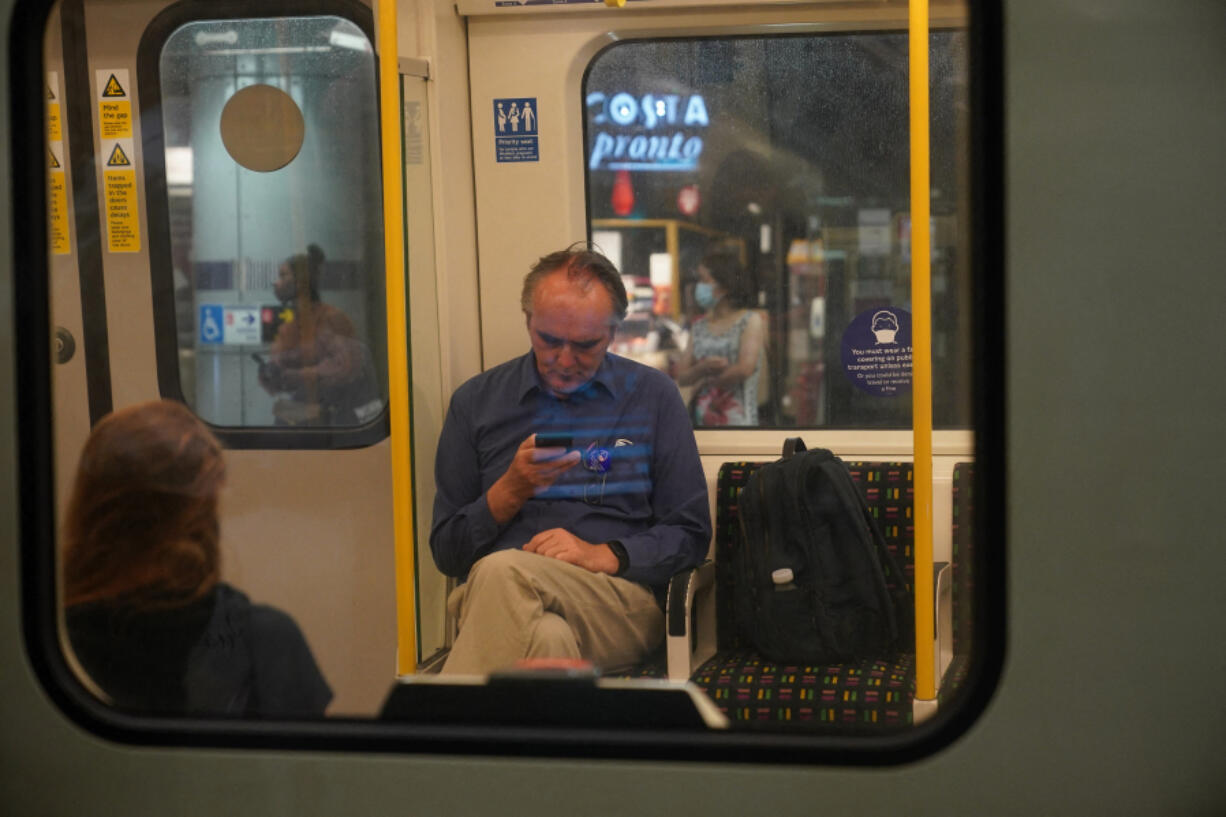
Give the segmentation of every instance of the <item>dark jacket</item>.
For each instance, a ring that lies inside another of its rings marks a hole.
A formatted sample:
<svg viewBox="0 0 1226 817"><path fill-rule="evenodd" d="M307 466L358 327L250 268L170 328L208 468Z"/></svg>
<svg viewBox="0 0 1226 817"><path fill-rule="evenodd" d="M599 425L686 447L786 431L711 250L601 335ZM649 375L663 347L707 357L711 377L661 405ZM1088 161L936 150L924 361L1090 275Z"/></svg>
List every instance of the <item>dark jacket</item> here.
<svg viewBox="0 0 1226 817"><path fill-rule="evenodd" d="M76 605L67 610L67 628L72 647L81 667L118 708L142 713L268 717L321 716L332 695L298 626L288 614L267 605L252 604L245 594L225 583L218 583L206 596L185 606L141 613L103 601Z"/></svg>

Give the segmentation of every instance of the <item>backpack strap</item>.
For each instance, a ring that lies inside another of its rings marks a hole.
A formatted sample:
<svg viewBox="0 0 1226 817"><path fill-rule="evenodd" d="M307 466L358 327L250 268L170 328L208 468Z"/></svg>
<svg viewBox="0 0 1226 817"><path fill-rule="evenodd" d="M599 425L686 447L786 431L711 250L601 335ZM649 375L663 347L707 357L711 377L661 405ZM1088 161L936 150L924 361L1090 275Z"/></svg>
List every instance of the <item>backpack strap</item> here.
<svg viewBox="0 0 1226 817"><path fill-rule="evenodd" d="M806 451L806 446L801 437L790 437L785 439L782 450L782 459L790 459L794 454Z"/></svg>

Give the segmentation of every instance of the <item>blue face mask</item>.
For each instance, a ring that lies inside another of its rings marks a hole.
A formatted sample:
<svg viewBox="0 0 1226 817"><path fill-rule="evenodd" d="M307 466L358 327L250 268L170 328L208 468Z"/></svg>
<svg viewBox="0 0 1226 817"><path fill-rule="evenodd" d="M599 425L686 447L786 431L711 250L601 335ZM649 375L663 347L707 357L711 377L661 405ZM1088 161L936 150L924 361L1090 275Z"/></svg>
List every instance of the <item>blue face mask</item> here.
<svg viewBox="0 0 1226 817"><path fill-rule="evenodd" d="M699 282L695 284L694 293L694 297L697 304L704 309L709 309L714 306L717 300L715 296L714 285L709 282Z"/></svg>

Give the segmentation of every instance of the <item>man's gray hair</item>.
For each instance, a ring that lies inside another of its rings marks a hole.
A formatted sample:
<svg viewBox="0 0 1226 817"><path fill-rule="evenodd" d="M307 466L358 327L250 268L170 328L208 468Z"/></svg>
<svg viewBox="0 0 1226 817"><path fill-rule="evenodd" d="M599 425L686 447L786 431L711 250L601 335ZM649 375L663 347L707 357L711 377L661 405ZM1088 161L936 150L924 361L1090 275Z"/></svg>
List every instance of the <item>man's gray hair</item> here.
<svg viewBox="0 0 1226 817"><path fill-rule="evenodd" d="M576 244L564 250L554 252L540 258L525 277L521 297L521 305L525 314L531 315L535 289L542 278L558 270L565 270L570 281L580 281L587 276L594 278L608 291L612 301L614 315L617 321L624 319L628 305L628 297L619 272L608 258L584 244Z"/></svg>

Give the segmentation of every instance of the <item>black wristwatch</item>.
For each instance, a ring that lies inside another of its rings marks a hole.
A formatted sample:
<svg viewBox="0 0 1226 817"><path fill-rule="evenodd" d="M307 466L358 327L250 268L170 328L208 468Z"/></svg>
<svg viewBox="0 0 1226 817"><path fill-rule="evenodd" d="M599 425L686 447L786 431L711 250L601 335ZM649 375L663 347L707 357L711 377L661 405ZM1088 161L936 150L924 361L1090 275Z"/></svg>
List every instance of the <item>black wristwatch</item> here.
<svg viewBox="0 0 1226 817"><path fill-rule="evenodd" d="M619 576L623 575L629 567L629 556L622 542L618 540L609 540L606 544L617 558L618 562L618 569L614 575Z"/></svg>

